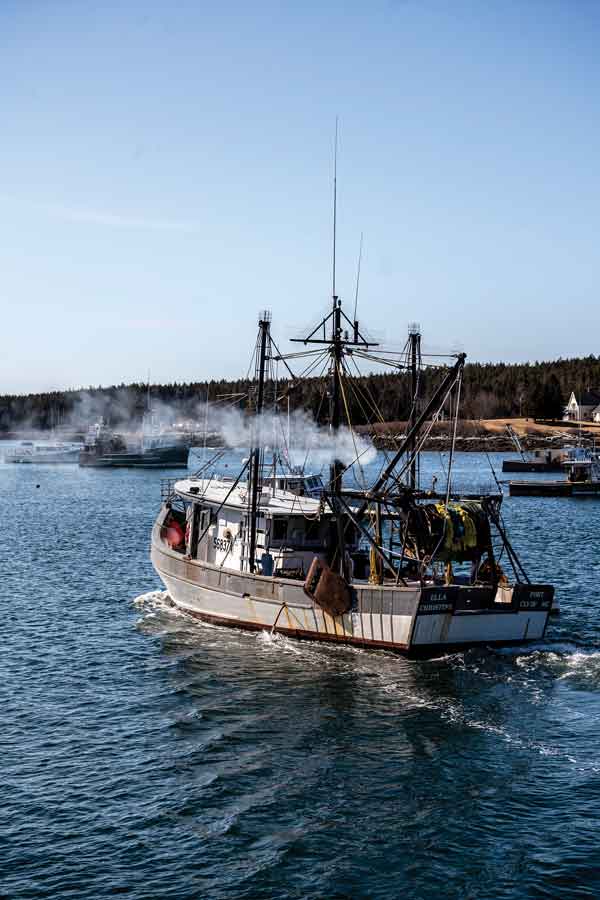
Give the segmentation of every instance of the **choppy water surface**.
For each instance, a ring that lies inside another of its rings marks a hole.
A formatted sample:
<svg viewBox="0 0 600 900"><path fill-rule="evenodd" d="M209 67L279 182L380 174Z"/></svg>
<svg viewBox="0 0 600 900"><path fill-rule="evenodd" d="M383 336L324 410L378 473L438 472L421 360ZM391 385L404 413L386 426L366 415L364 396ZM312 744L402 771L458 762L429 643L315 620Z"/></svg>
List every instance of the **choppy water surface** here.
<svg viewBox="0 0 600 900"><path fill-rule="evenodd" d="M0 472L3 649L0 664L2 762L0 840L0 897L101 898L123 893L137 900L239 898L575 898L600 896L600 624L600 559L598 553L599 499L506 498L503 512L531 576L555 581L564 614L541 645L502 652L473 651L427 662L407 661L390 654L303 643L200 625L173 611L148 561L149 532L159 501L158 472L2 466ZM490 478L484 456L458 455L459 479L475 484ZM426 459L427 478L440 458Z"/></svg>

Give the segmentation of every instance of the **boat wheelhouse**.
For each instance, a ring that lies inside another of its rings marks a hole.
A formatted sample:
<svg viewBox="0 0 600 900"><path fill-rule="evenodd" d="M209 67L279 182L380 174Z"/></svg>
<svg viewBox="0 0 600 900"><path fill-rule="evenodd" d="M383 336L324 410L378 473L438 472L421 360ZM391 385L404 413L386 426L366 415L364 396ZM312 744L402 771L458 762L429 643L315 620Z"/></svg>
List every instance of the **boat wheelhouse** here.
<svg viewBox="0 0 600 900"><path fill-rule="evenodd" d="M278 490L292 493L301 496L320 498L325 488L321 475L310 473L306 474L301 471L286 472L273 474L264 474L262 481L263 485L269 487L276 492Z"/></svg>
<svg viewBox="0 0 600 900"><path fill-rule="evenodd" d="M162 521L159 525L161 541L193 560L242 572L248 568L250 548L250 534L246 526L248 515L248 485L230 477L214 478L190 478L176 482ZM258 499L255 552L259 573L284 578L304 578L315 555L320 553L329 540L328 530L332 523L323 513L323 505L319 500L264 484Z"/></svg>

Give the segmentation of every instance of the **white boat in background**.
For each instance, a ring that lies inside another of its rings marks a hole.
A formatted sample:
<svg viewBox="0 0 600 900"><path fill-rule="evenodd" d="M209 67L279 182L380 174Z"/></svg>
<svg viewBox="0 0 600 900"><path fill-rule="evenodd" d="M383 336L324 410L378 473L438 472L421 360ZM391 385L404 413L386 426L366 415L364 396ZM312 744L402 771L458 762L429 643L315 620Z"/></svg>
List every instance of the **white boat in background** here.
<svg viewBox="0 0 600 900"><path fill-rule="evenodd" d="M47 441L21 441L17 446L7 449L4 454L4 463L27 464L51 464L78 463L82 444L73 442Z"/></svg>

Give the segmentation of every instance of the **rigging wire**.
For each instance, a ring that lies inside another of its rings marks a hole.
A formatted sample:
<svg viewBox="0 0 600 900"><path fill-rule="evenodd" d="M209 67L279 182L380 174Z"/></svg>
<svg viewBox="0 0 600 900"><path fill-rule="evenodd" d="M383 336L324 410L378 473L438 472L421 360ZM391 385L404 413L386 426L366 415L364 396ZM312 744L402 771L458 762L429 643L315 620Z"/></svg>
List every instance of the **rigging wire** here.
<svg viewBox="0 0 600 900"><path fill-rule="evenodd" d="M367 424L373 424L371 418L362 404L361 399L368 404L369 400L364 396L364 392L368 393L371 403L371 407L375 412L378 419L381 424L386 424L382 414L374 400L367 384L360 386L358 381L352 381L351 384L359 403ZM383 458L382 465L379 471L379 477L387 466L390 460L387 450L382 449ZM357 363L351 354L349 358L354 366L360 379L361 373ZM397 450L399 445L396 437L391 436Z"/></svg>
<svg viewBox="0 0 600 900"><path fill-rule="evenodd" d="M456 386L455 409L453 434L452 439L448 464L447 485L445 506L448 507L449 497L451 489L452 472L452 468L455 449L457 433L460 399L462 384L462 369L458 375Z"/></svg>
<svg viewBox="0 0 600 900"><path fill-rule="evenodd" d="M439 420L440 413L456 384L456 378L449 387L437 411L432 417L427 426L419 442L412 453L409 455L401 469L395 476L391 476L398 487L401 483L400 480L409 467L412 457L420 452L427 440L435 423Z"/></svg>
<svg viewBox="0 0 600 900"><path fill-rule="evenodd" d="M316 420L318 424L321 411L326 395L326 389L324 385L321 395L317 411ZM302 469L304 471L306 467L310 453L312 448L308 447L306 452ZM328 369L328 358L325 363L321 373L320 378L324 378L326 369ZM329 350L326 353L327 358L329 355Z"/></svg>
<svg viewBox="0 0 600 900"><path fill-rule="evenodd" d="M399 370L408 368L407 364L395 362L392 360L380 358L374 354L359 350L354 350L353 348L352 355L353 355L366 360L372 362L385 366L389 368L394 368Z"/></svg>
<svg viewBox="0 0 600 900"><path fill-rule="evenodd" d="M429 557L429 565L433 562L446 537L447 525L449 517L448 507L450 494L452 462L456 438L459 406L458 400L460 396L460 392L462 380L462 372L459 372L444 400L440 407L440 409L445 405L446 399L451 398L450 393L453 388L457 385L457 400L455 410L455 416L453 434L449 459L445 503L445 512L441 536L436 546Z"/></svg>
<svg viewBox="0 0 600 900"><path fill-rule="evenodd" d="M355 297L354 310L354 321L357 322L357 310L359 291L359 287L361 267L363 244L363 232L361 231L359 250L357 271L356 282Z"/></svg>
<svg viewBox="0 0 600 900"><path fill-rule="evenodd" d="M501 493L503 493L501 484L497 477L496 473L487 448L484 443L484 452L493 477L497 487ZM486 433L482 422L480 416L477 420L480 426L482 434L485 438Z"/></svg>
<svg viewBox="0 0 600 900"><path fill-rule="evenodd" d="M345 410L348 423L348 427L350 432L356 457L356 461L358 465L364 490L367 490L365 474L362 466L359 461L360 456L356 442L355 433L352 424L346 393L344 386L343 367L336 363L340 387Z"/></svg>
<svg viewBox="0 0 600 900"><path fill-rule="evenodd" d="M293 353L283 354L280 353L277 358L283 361L304 357L307 357L312 355L316 355L324 351L322 347L319 347L314 349L303 351L298 351Z"/></svg>

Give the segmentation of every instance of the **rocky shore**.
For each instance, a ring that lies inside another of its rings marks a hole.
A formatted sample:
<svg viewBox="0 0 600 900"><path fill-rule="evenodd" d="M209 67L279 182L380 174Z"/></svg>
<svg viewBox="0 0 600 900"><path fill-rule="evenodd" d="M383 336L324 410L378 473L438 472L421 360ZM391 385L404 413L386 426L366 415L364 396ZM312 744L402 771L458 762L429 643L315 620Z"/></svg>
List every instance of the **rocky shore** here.
<svg viewBox="0 0 600 900"><path fill-rule="evenodd" d="M551 425L541 425L531 420L487 420L483 422L465 420L458 423L455 447L456 451L489 452L517 452L506 426L510 423L518 434L520 442L524 450L559 447L576 442L581 434L582 440L590 440L600 436L591 424L580 429L569 427L569 423L558 422ZM378 449L395 449L405 436L407 428L407 422L381 423L373 427L364 426L357 429L358 432L371 438ZM435 424L423 448L424 450L443 451L449 450L452 442L452 427L447 421Z"/></svg>

